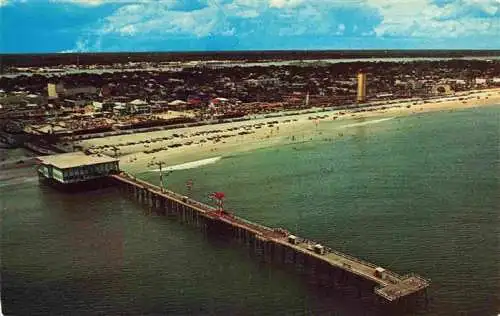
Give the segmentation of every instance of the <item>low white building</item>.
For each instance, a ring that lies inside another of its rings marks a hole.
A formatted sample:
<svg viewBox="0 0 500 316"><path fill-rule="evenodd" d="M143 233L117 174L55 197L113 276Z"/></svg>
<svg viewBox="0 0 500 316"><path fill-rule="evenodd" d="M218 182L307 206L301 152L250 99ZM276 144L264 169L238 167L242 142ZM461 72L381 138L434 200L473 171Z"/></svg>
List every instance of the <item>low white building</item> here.
<svg viewBox="0 0 500 316"><path fill-rule="evenodd" d="M92 107L94 112L101 112L103 107L103 103L102 102L98 102L94 101L92 103Z"/></svg>
<svg viewBox="0 0 500 316"><path fill-rule="evenodd" d="M134 114L151 114L151 106L146 102L142 100L137 99L132 101L127 104L127 109L129 113Z"/></svg>
<svg viewBox="0 0 500 316"><path fill-rule="evenodd" d="M127 113L127 109L124 105L120 104L118 104L113 107L113 114L118 115L125 115Z"/></svg>
<svg viewBox="0 0 500 316"><path fill-rule="evenodd" d="M485 78L475 78L474 81L476 85L486 85L487 81L487 79Z"/></svg>
<svg viewBox="0 0 500 316"><path fill-rule="evenodd" d="M82 152L71 152L62 154L38 157L39 162L38 170L39 176L45 179L58 184L70 184L92 180L104 177L108 175L119 171L119 160L103 155L86 155Z"/></svg>

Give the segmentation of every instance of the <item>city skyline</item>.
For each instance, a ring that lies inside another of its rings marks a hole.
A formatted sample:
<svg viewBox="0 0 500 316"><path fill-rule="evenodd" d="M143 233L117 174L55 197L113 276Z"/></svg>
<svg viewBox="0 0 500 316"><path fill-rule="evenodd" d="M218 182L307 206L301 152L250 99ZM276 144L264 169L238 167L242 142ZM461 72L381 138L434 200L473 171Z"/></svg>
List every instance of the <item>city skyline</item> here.
<svg viewBox="0 0 500 316"><path fill-rule="evenodd" d="M497 36L500 32L500 13L498 0L422 0L391 1L387 0L351 0L347 1L331 0L205 0L192 1L170 0L115 0L111 1L91 0L0 0L0 10L2 18L0 53L112 52L125 51L187 51L329 49L496 49L500 47Z"/></svg>

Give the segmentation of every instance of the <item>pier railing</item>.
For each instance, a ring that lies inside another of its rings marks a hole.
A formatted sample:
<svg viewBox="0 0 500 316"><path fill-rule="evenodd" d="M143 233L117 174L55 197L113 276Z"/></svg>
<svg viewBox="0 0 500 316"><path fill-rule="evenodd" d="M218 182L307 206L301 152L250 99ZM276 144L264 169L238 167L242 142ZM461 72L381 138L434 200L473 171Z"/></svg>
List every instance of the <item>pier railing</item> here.
<svg viewBox="0 0 500 316"><path fill-rule="evenodd" d="M407 279L414 278L416 284L417 282L419 287L423 287L428 286L431 282L432 281L428 278L425 278L415 273L411 272L412 273L405 274L403 277L403 279Z"/></svg>
<svg viewBox="0 0 500 316"><path fill-rule="evenodd" d="M171 197L186 204L197 208L203 212L210 212L217 211L217 208L195 200L186 196L176 193L167 189L163 189L159 187L137 178L126 173L122 172L118 177L120 177L153 192ZM376 288L380 290L380 295L385 296L389 299L388 293L383 292L382 290L388 283L392 284L396 284L413 277L415 278L413 283L419 283L417 284L411 284L417 287L425 287L430 284L430 280L425 279L418 275L413 273L408 274L403 276L392 271L385 270L385 276L383 280L385 284L381 284ZM244 224L250 229L266 237L276 238L276 230L271 228L245 219L237 216L232 216L230 217L223 217L220 219L232 221L235 224ZM326 253L331 253L337 256L370 268L375 269L379 267L379 266L333 249L327 246L323 246ZM318 243L297 236L299 242L313 246ZM359 273L371 278L374 276L368 276L365 272L357 271ZM349 265L343 267L351 269Z"/></svg>
<svg viewBox="0 0 500 316"><path fill-rule="evenodd" d="M201 209L207 211L216 211L215 207L205 204L167 189L162 189L141 179L139 179L123 171L121 175L133 181L144 186L144 187L156 192L171 196L187 204L199 207ZM323 246L327 253L332 253L338 256L374 269L378 267L378 266L374 264L344 253L335 250L327 246ZM262 232L271 233L275 232L272 228L250 221L240 217L234 216L237 221L244 223ZM402 276L394 272L386 270L386 279L392 283L398 282L404 278ZM298 237L301 242L313 246L317 243L304 238Z"/></svg>
<svg viewBox="0 0 500 316"><path fill-rule="evenodd" d="M258 228L263 231L264 231L271 233L275 231L274 230L270 228L260 224L253 222L250 221L240 217L235 216L235 219L251 226L257 227Z"/></svg>

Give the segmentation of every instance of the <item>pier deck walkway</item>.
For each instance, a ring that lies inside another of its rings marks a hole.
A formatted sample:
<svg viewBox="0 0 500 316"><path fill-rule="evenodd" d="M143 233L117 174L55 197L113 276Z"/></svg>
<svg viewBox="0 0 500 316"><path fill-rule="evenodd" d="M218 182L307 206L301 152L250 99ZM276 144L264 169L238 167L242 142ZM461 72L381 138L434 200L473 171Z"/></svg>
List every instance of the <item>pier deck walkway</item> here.
<svg viewBox="0 0 500 316"><path fill-rule="evenodd" d="M235 227L249 231L257 236L262 240L284 246L290 248L307 256L312 257L327 263L332 266L356 275L377 284L375 291L376 294L388 301L393 301L424 290L430 285L430 281L422 277L415 274L409 274L403 276L385 269L383 277L377 276L376 272L377 266L373 264L326 247L324 254L319 254L314 251L314 247L316 243L300 237L296 237L296 244L288 242L288 235L282 231L261 225L233 215L218 213L216 208L179 194L172 191L161 188L122 172L120 175L112 175L111 177L134 186L145 189L157 195L188 206L203 216L220 221Z"/></svg>

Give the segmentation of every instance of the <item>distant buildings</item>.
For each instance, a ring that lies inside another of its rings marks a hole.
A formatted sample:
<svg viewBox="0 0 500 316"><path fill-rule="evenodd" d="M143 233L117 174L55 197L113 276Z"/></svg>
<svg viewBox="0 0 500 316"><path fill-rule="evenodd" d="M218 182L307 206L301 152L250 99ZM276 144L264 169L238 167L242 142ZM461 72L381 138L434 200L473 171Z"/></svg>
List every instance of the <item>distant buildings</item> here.
<svg viewBox="0 0 500 316"><path fill-rule="evenodd" d="M137 99L132 101L127 104L127 111L131 114L137 115L146 114L151 114L151 106L146 102L142 100Z"/></svg>
<svg viewBox="0 0 500 316"><path fill-rule="evenodd" d="M439 96L475 88L500 87L500 80L497 64L493 63L467 61L459 65L452 63L403 63L362 65L346 63L308 67L304 65L288 65L268 67L224 67L216 70L201 67L196 62L187 67L180 63L176 66L183 66L177 72L167 71L162 63L157 67L152 64L117 64L112 66L117 69L132 66L151 70L143 71L139 70L96 73L62 74L56 79L40 75L32 76L0 77L0 118L16 119L29 121L36 120L38 125L54 120L60 122L74 120L69 129L80 130L103 125L95 123L96 117L121 122L132 120L147 120L150 116L169 111L189 111L198 119L230 117L308 107L332 107L364 103L370 100L388 100L400 98ZM367 91L367 73L370 73L370 91ZM53 133L58 134L63 132L55 128ZM84 121L92 122L83 127ZM363 67L358 74L353 72ZM102 66L89 66L97 69Z"/></svg>
<svg viewBox="0 0 500 316"><path fill-rule="evenodd" d="M102 102L98 102L94 101L92 102L92 106L93 112L94 112L98 113L103 111L103 104Z"/></svg>
<svg viewBox="0 0 500 316"><path fill-rule="evenodd" d="M194 108L199 107L206 104L207 102L207 98L205 95L197 94L192 94L187 96L187 103L190 107Z"/></svg>
<svg viewBox="0 0 500 316"><path fill-rule="evenodd" d="M72 96L80 94L87 95L93 94L97 95L100 91L96 87L90 86L74 87L70 88L66 88L63 83L53 84L55 83L48 83L47 90L49 99L57 99L61 97L65 97Z"/></svg>
<svg viewBox="0 0 500 316"><path fill-rule="evenodd" d="M82 107L86 105L87 101L85 100L78 100L68 99L64 99L64 103L63 101L64 106L71 107Z"/></svg>
<svg viewBox="0 0 500 316"><path fill-rule="evenodd" d="M176 100L172 101L167 104L169 109L178 110L185 110L187 107L187 102L185 101L179 100Z"/></svg>
<svg viewBox="0 0 500 316"><path fill-rule="evenodd" d="M119 116L125 115L127 114L127 110L126 106L117 102L115 106L113 108L113 114Z"/></svg>
<svg viewBox="0 0 500 316"><path fill-rule="evenodd" d="M485 78L475 78L474 81L476 87L482 87L486 86L487 83L487 79Z"/></svg>
<svg viewBox="0 0 500 316"><path fill-rule="evenodd" d="M453 90L449 84L437 84L431 87L431 94L436 95L449 95L453 93L454 92Z"/></svg>

